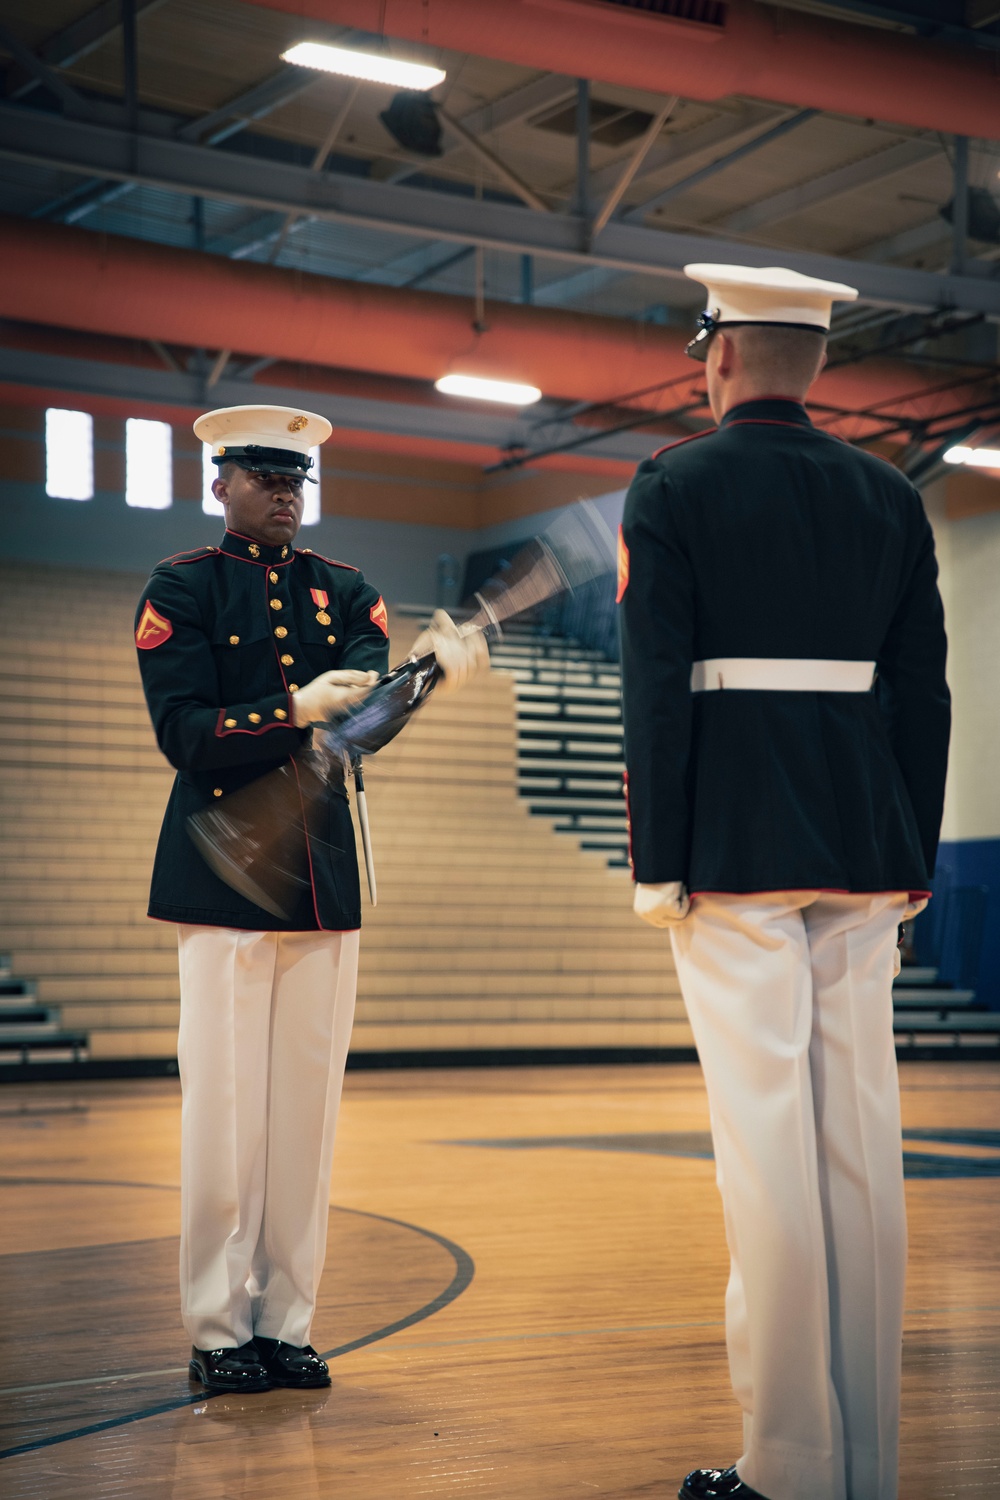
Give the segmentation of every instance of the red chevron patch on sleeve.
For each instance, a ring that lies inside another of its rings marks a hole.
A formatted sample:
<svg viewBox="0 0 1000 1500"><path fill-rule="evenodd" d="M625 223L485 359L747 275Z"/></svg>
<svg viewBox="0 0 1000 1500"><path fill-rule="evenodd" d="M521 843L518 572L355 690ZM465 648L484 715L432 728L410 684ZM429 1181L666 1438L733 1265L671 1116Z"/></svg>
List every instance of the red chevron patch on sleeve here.
<svg viewBox="0 0 1000 1500"><path fill-rule="evenodd" d="M147 600L136 630L135 639L137 648L143 650L153 649L169 639L173 633L173 624L157 611L149 600Z"/></svg>
<svg viewBox="0 0 1000 1500"><path fill-rule="evenodd" d="M389 634L387 612L382 596L379 597L375 605L373 605L370 611L370 618L373 624L377 626L387 638Z"/></svg>
<svg viewBox="0 0 1000 1500"><path fill-rule="evenodd" d="M624 539L623 528L620 524L618 531L617 560L617 584L616 603L620 604L626 592L629 583L630 557L629 551Z"/></svg>

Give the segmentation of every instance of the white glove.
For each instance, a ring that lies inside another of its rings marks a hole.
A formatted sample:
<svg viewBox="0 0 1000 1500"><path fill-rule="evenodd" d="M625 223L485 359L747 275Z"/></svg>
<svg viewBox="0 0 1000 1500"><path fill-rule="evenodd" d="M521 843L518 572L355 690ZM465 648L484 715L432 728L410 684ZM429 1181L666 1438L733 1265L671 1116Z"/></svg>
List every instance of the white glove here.
<svg viewBox="0 0 1000 1500"><path fill-rule="evenodd" d="M634 900L634 912L655 928L666 928L681 923L690 911L690 899L683 883L675 881L656 884L636 884Z"/></svg>
<svg viewBox="0 0 1000 1500"><path fill-rule="evenodd" d="M897 977L900 975L902 966L902 956L900 947L897 945L894 951L894 958L893 977Z"/></svg>
<svg viewBox="0 0 1000 1500"><path fill-rule="evenodd" d="M411 650L411 656L418 657L433 652L444 675L435 691L439 693L454 691L464 686L474 675L489 669L489 654L484 636L480 631L462 632L444 610L435 610L430 626L420 633Z"/></svg>
<svg viewBox="0 0 1000 1500"><path fill-rule="evenodd" d="M342 713L355 704L363 700L371 686L379 679L376 671L332 670L321 674L305 686L291 694L294 724L299 728L315 722L324 722Z"/></svg>

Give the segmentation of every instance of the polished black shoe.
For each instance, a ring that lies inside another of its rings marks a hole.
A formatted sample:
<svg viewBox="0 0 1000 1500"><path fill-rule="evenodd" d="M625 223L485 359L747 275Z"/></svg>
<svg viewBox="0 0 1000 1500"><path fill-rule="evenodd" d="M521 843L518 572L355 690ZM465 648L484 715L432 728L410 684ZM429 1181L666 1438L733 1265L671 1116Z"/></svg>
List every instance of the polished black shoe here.
<svg viewBox="0 0 1000 1500"><path fill-rule="evenodd" d="M678 1494L678 1500L765 1500L767 1499L740 1479L734 1465L724 1470L710 1469L699 1469L688 1474Z"/></svg>
<svg viewBox="0 0 1000 1500"><path fill-rule="evenodd" d="M191 1378L198 1381L209 1391L232 1392L256 1392L268 1390L272 1385L253 1341L241 1346L207 1351L192 1348L189 1369Z"/></svg>
<svg viewBox="0 0 1000 1500"><path fill-rule="evenodd" d="M256 1335L254 1341L262 1363L272 1386L294 1388L315 1388L329 1386L331 1382L327 1364L310 1345L302 1347Z"/></svg>

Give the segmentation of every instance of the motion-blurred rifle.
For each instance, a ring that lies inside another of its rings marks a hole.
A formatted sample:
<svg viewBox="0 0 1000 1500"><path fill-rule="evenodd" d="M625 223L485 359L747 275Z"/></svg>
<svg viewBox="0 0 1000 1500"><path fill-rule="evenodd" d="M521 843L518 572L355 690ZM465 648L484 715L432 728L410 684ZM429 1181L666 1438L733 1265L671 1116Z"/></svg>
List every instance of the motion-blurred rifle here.
<svg viewBox="0 0 1000 1500"><path fill-rule="evenodd" d="M377 902L361 760L390 742L429 698L443 673L433 652L404 660L376 683L365 699L329 724L314 726L313 744L275 769L188 818L189 835L213 871L234 890L279 919L288 920L302 889L309 885L307 838L319 838L319 822L329 784L354 774L371 902ZM504 623L612 571L614 547L608 528L596 508L584 501L523 547L509 564L473 595L471 613L460 628L463 634L482 632L490 642L500 639Z"/></svg>

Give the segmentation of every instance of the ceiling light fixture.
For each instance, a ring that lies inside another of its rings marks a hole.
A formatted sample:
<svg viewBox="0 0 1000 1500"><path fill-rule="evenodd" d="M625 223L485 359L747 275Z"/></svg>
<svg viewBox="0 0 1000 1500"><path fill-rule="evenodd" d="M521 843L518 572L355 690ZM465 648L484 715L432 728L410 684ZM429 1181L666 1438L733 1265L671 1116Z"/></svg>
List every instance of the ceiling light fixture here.
<svg viewBox="0 0 1000 1500"><path fill-rule="evenodd" d="M538 401L542 394L540 389L530 385L459 374L450 374L439 378L435 383L435 388L445 394L490 401L517 406L526 406Z"/></svg>
<svg viewBox="0 0 1000 1500"><path fill-rule="evenodd" d="M951 464L1000 469L1000 448L971 448L964 446L959 445L949 448L943 455L944 461Z"/></svg>
<svg viewBox="0 0 1000 1500"><path fill-rule="evenodd" d="M446 79L446 72L439 68L401 60L385 54L365 53L346 48L312 42L301 42L281 54L284 61L298 66L316 69L362 80L412 90L427 91Z"/></svg>

